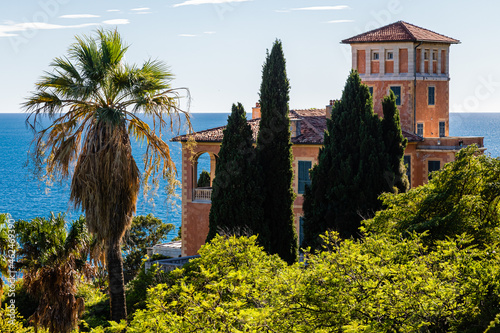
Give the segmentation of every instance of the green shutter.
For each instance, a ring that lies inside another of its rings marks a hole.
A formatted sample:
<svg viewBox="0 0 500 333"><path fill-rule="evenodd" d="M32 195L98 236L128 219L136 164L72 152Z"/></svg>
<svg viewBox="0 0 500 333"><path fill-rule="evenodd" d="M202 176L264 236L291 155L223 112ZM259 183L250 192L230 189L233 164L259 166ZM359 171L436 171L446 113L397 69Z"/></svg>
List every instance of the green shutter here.
<svg viewBox="0 0 500 333"><path fill-rule="evenodd" d="M298 193L302 195L305 191L305 184L309 185L310 183L309 170L310 170L312 166L312 162L310 161L299 161L298 164Z"/></svg>

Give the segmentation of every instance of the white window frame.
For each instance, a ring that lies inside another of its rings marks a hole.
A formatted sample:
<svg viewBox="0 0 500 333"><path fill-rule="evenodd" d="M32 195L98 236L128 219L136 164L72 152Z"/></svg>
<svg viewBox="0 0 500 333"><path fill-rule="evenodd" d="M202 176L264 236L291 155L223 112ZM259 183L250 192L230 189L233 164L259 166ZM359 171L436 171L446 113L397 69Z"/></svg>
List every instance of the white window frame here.
<svg viewBox="0 0 500 333"><path fill-rule="evenodd" d="M424 133L424 123L422 122L418 122L417 125L417 132L416 134L422 137L423 137ZM421 125L422 131L421 135L420 133L419 135L419 125Z"/></svg>
<svg viewBox="0 0 500 333"><path fill-rule="evenodd" d="M429 51L430 53L429 49L424 49L424 60L429 60Z"/></svg>

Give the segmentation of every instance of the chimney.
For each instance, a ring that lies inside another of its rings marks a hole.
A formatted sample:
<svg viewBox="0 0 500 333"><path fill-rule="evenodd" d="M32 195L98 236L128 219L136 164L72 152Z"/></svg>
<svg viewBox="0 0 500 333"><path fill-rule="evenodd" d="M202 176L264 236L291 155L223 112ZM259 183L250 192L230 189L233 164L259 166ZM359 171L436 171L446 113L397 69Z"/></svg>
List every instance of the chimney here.
<svg viewBox="0 0 500 333"><path fill-rule="evenodd" d="M334 100L330 100L329 103L330 104L326 106L326 119L331 118L331 115L333 107L335 101Z"/></svg>
<svg viewBox="0 0 500 333"><path fill-rule="evenodd" d="M252 108L252 119L261 118L261 110L260 103L257 102L255 107Z"/></svg>

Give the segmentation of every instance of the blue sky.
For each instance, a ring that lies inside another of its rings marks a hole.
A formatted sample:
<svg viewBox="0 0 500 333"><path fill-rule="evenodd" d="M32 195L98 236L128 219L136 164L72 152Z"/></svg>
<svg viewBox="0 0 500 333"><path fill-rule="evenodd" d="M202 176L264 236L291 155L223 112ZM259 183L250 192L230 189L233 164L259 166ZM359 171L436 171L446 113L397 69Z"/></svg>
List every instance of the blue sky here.
<svg viewBox="0 0 500 333"><path fill-rule="evenodd" d="M500 21L497 17L500 7L497 1L363 0L125 0L118 1L24 0L20 1L3 1L0 5L0 88L2 104L0 112L20 112L19 105L29 94L38 78L47 70L52 59L65 54L75 35L90 34L98 27L117 28L130 47L125 58L129 63L141 63L150 57L164 60L176 76L172 86L189 88L192 96L191 112L229 112L232 103L242 102L248 112L258 99L262 67L266 53L276 38L282 39L291 86L290 108L322 108L332 99L339 98L351 65L349 46L340 44L340 40L400 20L408 22L461 40L461 44L452 45L451 56L450 111L500 111L500 46L497 35L500 30Z"/></svg>

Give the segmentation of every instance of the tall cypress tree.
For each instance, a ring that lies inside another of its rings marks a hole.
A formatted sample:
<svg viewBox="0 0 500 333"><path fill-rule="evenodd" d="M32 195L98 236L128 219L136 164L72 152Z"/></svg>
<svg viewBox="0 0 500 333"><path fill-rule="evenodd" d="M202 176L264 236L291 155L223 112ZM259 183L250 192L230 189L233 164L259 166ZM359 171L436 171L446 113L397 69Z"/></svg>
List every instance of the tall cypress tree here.
<svg viewBox="0 0 500 333"><path fill-rule="evenodd" d="M318 157L318 164L311 169L311 186L306 188L303 207L304 211L304 246L318 248L321 242L319 235L328 230L337 230L342 238L358 237L358 229L363 218L371 217L381 206L378 196L383 192L392 191L391 176L385 151L380 118L373 111L372 99L367 86L362 84L357 71L351 71L346 83L341 100L335 103L332 110L331 119L327 119L327 129L324 135L324 145L320 150Z"/></svg>
<svg viewBox="0 0 500 333"><path fill-rule="evenodd" d="M294 224L293 204L295 197L292 185L293 174L292 163L293 159L291 146L289 110L288 102L290 85L286 73L286 66L281 41L276 40L270 54L268 52L262 73L262 80L260 91L261 119L257 142L257 154L262 170L264 185L263 191L264 197L264 222L269 229L268 242L265 246L269 253L278 255L289 264L297 261L297 237Z"/></svg>
<svg viewBox="0 0 500 333"><path fill-rule="evenodd" d="M393 183L399 193L406 192L409 188L409 183L404 163L404 153L407 143L407 139L403 136L401 128L399 111L396 105L396 98L393 92L391 90L389 95L384 97L382 104L384 117L382 121L382 129L384 137L384 142L390 169L393 174Z"/></svg>
<svg viewBox="0 0 500 333"><path fill-rule="evenodd" d="M232 105L232 112L228 119L228 123L223 133L223 139L217 162L213 184L212 203L209 218L209 230L207 241L211 240L219 232L227 233L268 235L268 232L264 229L262 208L263 198L261 191L261 175L260 168L257 163L251 127L247 122L245 111L242 104ZM260 235L258 240L263 242Z"/></svg>

